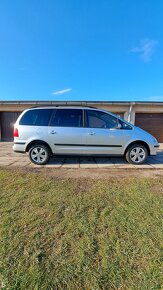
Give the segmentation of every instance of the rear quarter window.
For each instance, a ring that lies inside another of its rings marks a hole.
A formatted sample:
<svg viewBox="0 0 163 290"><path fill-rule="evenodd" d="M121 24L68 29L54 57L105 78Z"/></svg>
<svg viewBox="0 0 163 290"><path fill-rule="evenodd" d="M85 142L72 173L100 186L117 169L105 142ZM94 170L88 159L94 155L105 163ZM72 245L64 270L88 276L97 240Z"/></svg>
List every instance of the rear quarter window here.
<svg viewBox="0 0 163 290"><path fill-rule="evenodd" d="M25 113L22 117L19 122L20 125L24 125L39 126L48 126L50 118L52 114L53 110L51 109L37 109L35 110L30 110Z"/></svg>

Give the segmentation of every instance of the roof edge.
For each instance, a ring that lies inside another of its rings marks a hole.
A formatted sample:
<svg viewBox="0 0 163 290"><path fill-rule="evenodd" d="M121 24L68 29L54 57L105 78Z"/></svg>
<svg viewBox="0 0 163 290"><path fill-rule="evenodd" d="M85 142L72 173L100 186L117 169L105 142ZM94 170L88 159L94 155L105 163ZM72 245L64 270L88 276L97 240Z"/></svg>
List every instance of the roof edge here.
<svg viewBox="0 0 163 290"><path fill-rule="evenodd" d="M104 105L140 105L138 104L143 105L163 105L163 100L162 102L158 101L35 101L37 100L31 101L16 101L18 100L10 101L6 101L0 100L0 105L8 104L19 105L23 105L27 104L32 105L46 105L44 104L53 105L60 105L58 104L67 105L79 105L80 103L81 107L83 105L91 105L95 104Z"/></svg>

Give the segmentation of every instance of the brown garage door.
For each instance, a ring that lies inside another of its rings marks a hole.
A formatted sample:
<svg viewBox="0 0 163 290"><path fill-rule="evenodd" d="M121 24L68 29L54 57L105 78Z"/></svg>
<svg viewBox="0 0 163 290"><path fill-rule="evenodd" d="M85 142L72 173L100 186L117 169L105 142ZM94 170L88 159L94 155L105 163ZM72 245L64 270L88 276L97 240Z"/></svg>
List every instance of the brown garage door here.
<svg viewBox="0 0 163 290"><path fill-rule="evenodd" d="M13 139L13 127L16 120L20 114L20 112L2 112L0 113L1 129L1 140L4 141L12 141Z"/></svg>
<svg viewBox="0 0 163 290"><path fill-rule="evenodd" d="M163 142L163 113L136 113L135 125L142 128L143 129L147 131L157 138L159 142Z"/></svg>

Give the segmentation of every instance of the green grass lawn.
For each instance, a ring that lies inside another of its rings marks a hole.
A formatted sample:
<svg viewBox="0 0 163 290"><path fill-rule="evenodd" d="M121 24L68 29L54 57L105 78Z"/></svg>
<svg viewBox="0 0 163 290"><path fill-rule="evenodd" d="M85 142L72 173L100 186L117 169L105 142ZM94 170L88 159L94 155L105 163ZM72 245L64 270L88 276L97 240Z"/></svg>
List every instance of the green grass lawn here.
<svg viewBox="0 0 163 290"><path fill-rule="evenodd" d="M162 289L161 261L160 254L162 235L161 228L163 209L163 180L159 178L134 178L99 180L91 180L87 179L71 180L52 179L36 173L21 171L0 169L0 235L1 239L0 252L0 289L24 290L45 289L67 289L71 290L80 289L97 289L126 289L145 290Z"/></svg>

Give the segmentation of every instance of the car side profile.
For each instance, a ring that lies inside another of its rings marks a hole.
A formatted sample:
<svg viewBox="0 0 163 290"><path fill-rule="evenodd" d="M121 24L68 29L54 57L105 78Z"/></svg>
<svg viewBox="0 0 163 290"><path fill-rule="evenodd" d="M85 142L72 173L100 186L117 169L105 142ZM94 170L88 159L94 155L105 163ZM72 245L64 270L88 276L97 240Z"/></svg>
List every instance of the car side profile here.
<svg viewBox="0 0 163 290"><path fill-rule="evenodd" d="M149 155L156 155L159 145L155 137L154 137L145 131L131 124L119 117L105 110L89 107L57 106L55 107L45 107L31 108L24 111L22 113L17 120L14 127L14 141L13 150L16 152L29 153L29 157L32 162L39 165L42 165L47 163L51 155L91 155L124 156L129 163L136 164L143 164Z"/></svg>

